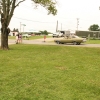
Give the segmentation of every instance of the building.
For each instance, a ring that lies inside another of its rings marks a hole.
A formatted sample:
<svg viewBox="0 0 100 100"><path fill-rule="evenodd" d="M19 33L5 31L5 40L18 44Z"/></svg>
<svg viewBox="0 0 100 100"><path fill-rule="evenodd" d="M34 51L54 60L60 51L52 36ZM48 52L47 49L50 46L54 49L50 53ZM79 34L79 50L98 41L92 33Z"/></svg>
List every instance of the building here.
<svg viewBox="0 0 100 100"><path fill-rule="evenodd" d="M17 32L11 31L9 34L9 36L15 36L19 33Z"/></svg>
<svg viewBox="0 0 100 100"><path fill-rule="evenodd" d="M75 34L82 37L91 37L100 38L100 31L76 31L76 33Z"/></svg>

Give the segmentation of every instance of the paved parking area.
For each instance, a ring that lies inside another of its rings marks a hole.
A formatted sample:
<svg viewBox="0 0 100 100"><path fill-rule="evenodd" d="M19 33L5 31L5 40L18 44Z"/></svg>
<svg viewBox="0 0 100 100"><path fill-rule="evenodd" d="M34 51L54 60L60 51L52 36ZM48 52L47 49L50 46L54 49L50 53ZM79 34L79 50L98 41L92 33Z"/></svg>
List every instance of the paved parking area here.
<svg viewBox="0 0 100 100"><path fill-rule="evenodd" d="M45 43L44 40L45 39L41 39L29 40L23 40L23 43L28 44L38 44L51 45L58 45L62 46L60 45L64 46L68 46L81 47L100 47L100 44L89 44L83 43L80 45L73 45L72 43L66 44L57 44L52 41L55 41L53 40L58 38L49 38L48 38L47 38ZM61 39L60 37L59 39Z"/></svg>
<svg viewBox="0 0 100 100"><path fill-rule="evenodd" d="M44 39L40 39L30 40L23 40L22 43L25 44L36 44L49 45L57 45L64 46L68 46L81 47L100 47L100 44L89 44L83 43L80 45L66 44L57 44L52 41L55 41L53 40L57 38L55 38L47 38L45 42L44 43ZM8 42L9 46L11 44L15 44L15 40L11 39L9 39ZM1 43L0 42L0 44L1 44Z"/></svg>

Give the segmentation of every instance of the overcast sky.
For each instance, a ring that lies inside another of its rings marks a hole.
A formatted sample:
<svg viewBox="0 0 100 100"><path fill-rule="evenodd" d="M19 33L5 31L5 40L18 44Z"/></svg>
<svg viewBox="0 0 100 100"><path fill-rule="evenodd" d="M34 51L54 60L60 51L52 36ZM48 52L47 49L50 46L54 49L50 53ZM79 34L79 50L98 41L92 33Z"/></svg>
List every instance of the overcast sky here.
<svg viewBox="0 0 100 100"><path fill-rule="evenodd" d="M56 30L56 24L58 19L58 29L61 30L70 30L75 31L77 28L77 18L79 18L79 21L78 30L88 30L89 26L93 24L98 24L100 27L100 12L99 8L100 4L100 0L56 0L58 1L57 6L58 12L56 16L51 15L47 15L47 11L42 7L40 6L36 9L34 9L34 4L30 1L32 0L26 0L26 1L20 4L15 10L13 17L9 26L11 29L16 28L18 28L20 31L20 23L27 25L24 27L24 31L37 30L35 31L42 30L46 30L50 32L55 32ZM21 31L23 31L23 27L21 24Z"/></svg>

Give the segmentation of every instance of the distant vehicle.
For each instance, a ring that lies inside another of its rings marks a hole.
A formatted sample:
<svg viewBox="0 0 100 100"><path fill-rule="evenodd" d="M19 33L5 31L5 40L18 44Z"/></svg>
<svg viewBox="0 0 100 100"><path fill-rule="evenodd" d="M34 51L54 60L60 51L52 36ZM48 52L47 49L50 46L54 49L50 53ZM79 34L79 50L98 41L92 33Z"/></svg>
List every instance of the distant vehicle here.
<svg viewBox="0 0 100 100"><path fill-rule="evenodd" d="M53 41L56 42L58 44L71 43L73 43L75 45L80 45L82 43L86 42L86 38L81 38L75 35L67 37L65 37L62 39L57 39Z"/></svg>
<svg viewBox="0 0 100 100"><path fill-rule="evenodd" d="M27 34L23 34L22 37L24 37L28 38L32 35Z"/></svg>
<svg viewBox="0 0 100 100"><path fill-rule="evenodd" d="M49 34L47 35L49 36L53 36L53 34L51 33Z"/></svg>
<svg viewBox="0 0 100 100"><path fill-rule="evenodd" d="M52 37L54 38L55 37L59 38L57 37L63 37L64 35L64 34L60 32L57 32L53 33Z"/></svg>
<svg viewBox="0 0 100 100"><path fill-rule="evenodd" d="M32 35L27 34L23 34L22 37L26 39L30 39L28 38Z"/></svg>

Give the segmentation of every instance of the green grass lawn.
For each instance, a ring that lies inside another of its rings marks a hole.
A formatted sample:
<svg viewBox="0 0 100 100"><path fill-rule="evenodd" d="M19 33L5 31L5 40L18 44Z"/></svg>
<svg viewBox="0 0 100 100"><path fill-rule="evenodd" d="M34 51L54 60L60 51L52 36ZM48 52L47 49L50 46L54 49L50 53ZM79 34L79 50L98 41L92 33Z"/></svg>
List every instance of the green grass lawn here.
<svg viewBox="0 0 100 100"><path fill-rule="evenodd" d="M32 40L37 39L44 38L44 35L39 35L41 36L36 35L38 36L32 36L28 38L24 38L22 39L27 39ZM12 39L16 39L16 37L14 36L10 36L7 38ZM45 37L50 38L52 36L47 36Z"/></svg>
<svg viewBox="0 0 100 100"><path fill-rule="evenodd" d="M29 39L29 40L36 39L44 38L44 35L39 35L41 36L31 36ZM46 38L51 38L51 36L46 36Z"/></svg>
<svg viewBox="0 0 100 100"><path fill-rule="evenodd" d="M91 39L92 40L87 40L86 44L87 43L88 44L100 44L100 40L99 39L95 40Z"/></svg>
<svg viewBox="0 0 100 100"><path fill-rule="evenodd" d="M87 40L86 44L100 44L100 40L96 39L97 40L89 39L91 40ZM29 40L40 39L40 38L44 38L45 37L41 35L39 36L33 36L29 37ZM16 39L15 36L10 36L7 38L12 39ZM53 38L50 36L45 36L48 38ZM23 38L24 40L26 39L24 38ZM52 40L51 42L53 42ZM28 39L28 38L27 37L27 39Z"/></svg>
<svg viewBox="0 0 100 100"><path fill-rule="evenodd" d="M64 46L38 45L27 45L19 44L17 45L10 45L10 50L6 51L0 51L0 100L100 100L100 52L100 48L71 47Z"/></svg>

